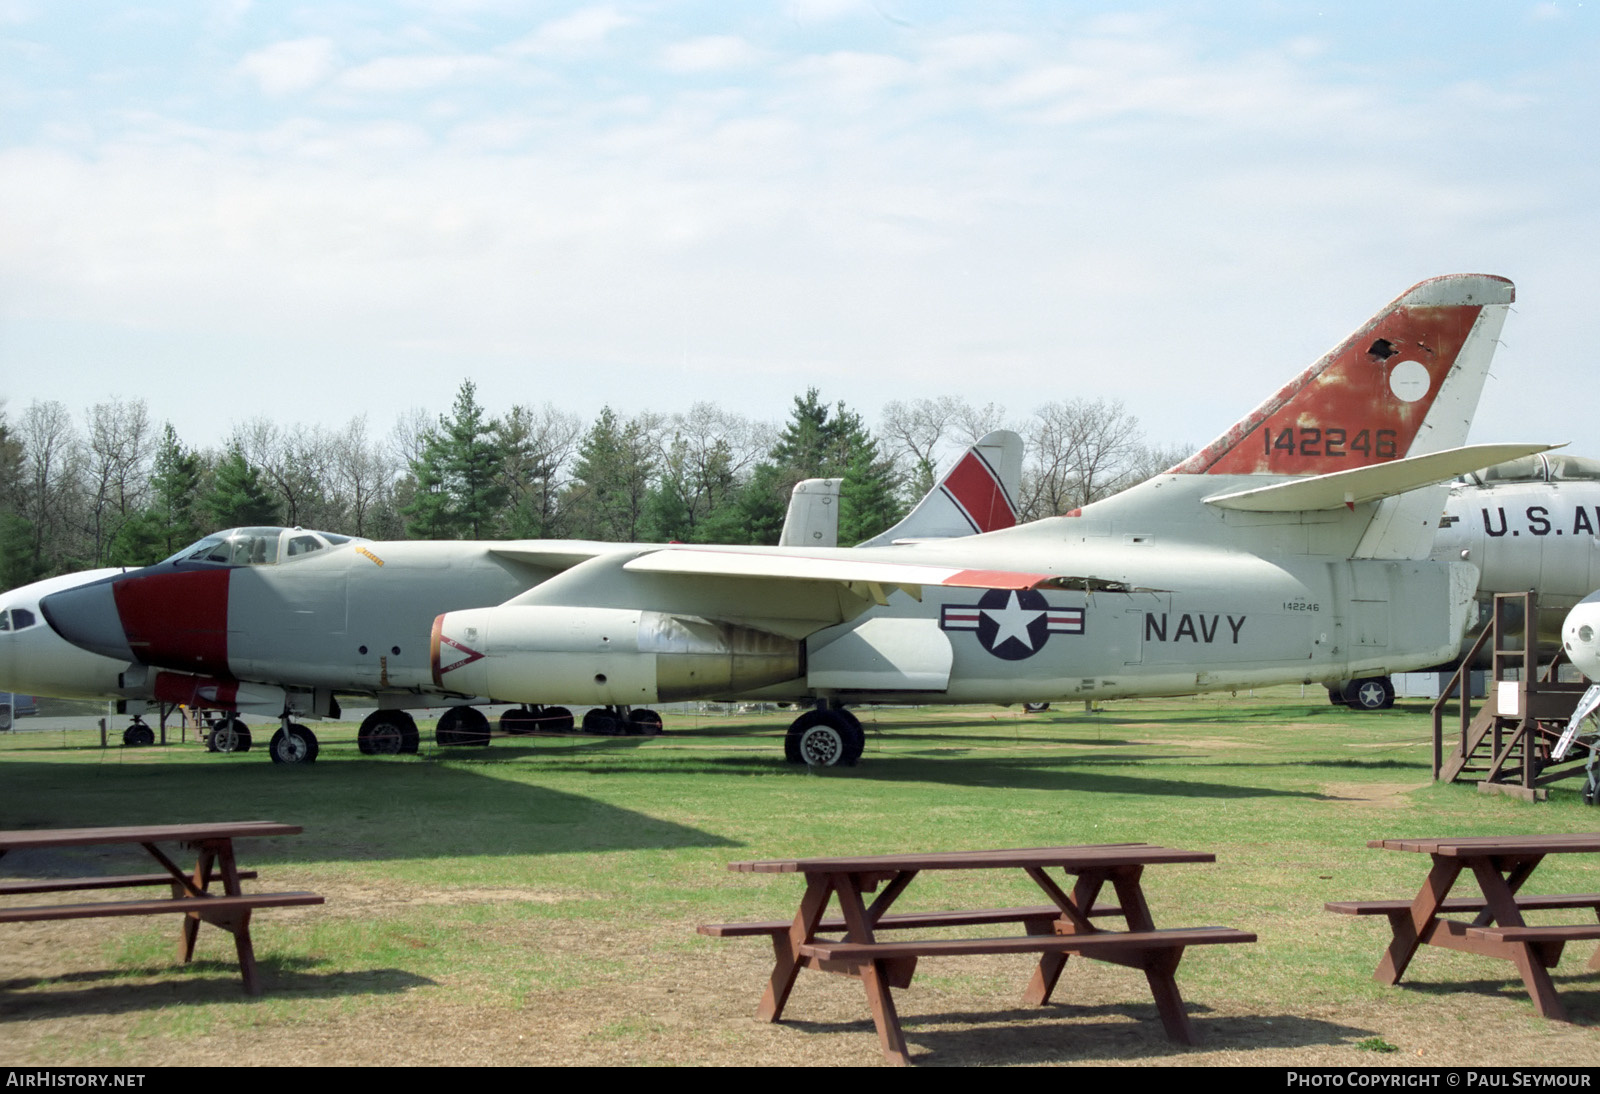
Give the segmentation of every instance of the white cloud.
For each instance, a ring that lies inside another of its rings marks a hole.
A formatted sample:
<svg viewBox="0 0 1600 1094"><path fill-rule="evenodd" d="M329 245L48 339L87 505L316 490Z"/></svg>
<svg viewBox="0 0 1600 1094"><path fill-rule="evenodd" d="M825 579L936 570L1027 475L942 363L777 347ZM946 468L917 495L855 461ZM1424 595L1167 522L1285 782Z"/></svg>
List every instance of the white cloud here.
<svg viewBox="0 0 1600 1094"><path fill-rule="evenodd" d="M310 89L325 80L337 63L334 42L321 36L279 42L246 55L236 67L237 71L256 80L262 91L269 96L283 96Z"/></svg>
<svg viewBox="0 0 1600 1094"><path fill-rule="evenodd" d="M709 36L669 45L662 51L662 65L669 71L684 74L727 71L748 67L758 62L762 56L761 52L744 39L733 36Z"/></svg>
<svg viewBox="0 0 1600 1094"><path fill-rule="evenodd" d="M384 57L350 68L340 76L339 84L353 90L368 92L402 92L426 89L470 79L483 79L503 68L505 63L495 58L480 56L444 56Z"/></svg>
<svg viewBox="0 0 1600 1094"><path fill-rule="evenodd" d="M568 16L547 22L512 47L511 52L520 54L559 55L586 51L601 44L615 32L634 24L634 19L619 12L609 4L581 9Z"/></svg>

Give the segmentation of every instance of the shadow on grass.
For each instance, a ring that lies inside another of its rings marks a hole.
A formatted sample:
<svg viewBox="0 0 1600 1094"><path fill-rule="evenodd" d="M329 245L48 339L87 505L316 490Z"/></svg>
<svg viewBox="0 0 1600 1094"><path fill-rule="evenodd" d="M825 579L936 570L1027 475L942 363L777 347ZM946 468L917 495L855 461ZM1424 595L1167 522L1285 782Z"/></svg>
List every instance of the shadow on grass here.
<svg viewBox="0 0 1600 1094"><path fill-rule="evenodd" d="M215 821L219 819L271 819L304 827L304 836L235 841L242 866L325 858L360 861L479 855L514 855L735 846L721 836L581 795L494 775L494 763L376 761L285 766L244 762L95 766L43 763L11 766L7 798L0 806L0 829L102 826ZM19 877L105 872L70 861L136 863L147 870L149 860L137 846L126 845L9 853L0 860L0 872Z"/></svg>
<svg viewBox="0 0 1600 1094"><path fill-rule="evenodd" d="M949 1011L933 1014L901 1015L901 1026L917 1066L971 1066L991 1064L1063 1063L1080 1060L1173 1058L1204 1051L1327 1046L1373 1035L1371 1030L1292 1015L1209 1018L1205 1006L1187 1006L1198 1044L1189 1047L1166 1039L1155 1005L1132 1003L1090 1006L1051 1003L1047 1008L1017 1007L996 1011ZM786 1018L782 1024L810 1032L829 1033L859 1032L864 1036L877 1036L871 1018L850 1022L808 1022ZM960 1029L936 1028L951 1024L972 1027Z"/></svg>
<svg viewBox="0 0 1600 1094"><path fill-rule="evenodd" d="M900 754L867 758L859 767L809 768L789 764L781 758L679 754L666 762L657 757L635 762L621 754L584 765L585 774L603 775L660 774L669 769L675 775L731 776L740 775L798 778L843 779L865 784L926 783L1008 789L1028 789L1226 799L1268 797L1326 801L1326 795L1312 792L1203 781L1190 777L1180 765L1192 764L1193 757L1126 753L1106 757L998 758L987 752L982 758L969 760L951 757L929 758ZM1108 773L1094 768L1135 768L1143 764L1158 767L1169 773L1146 776Z"/></svg>
<svg viewBox="0 0 1600 1094"><path fill-rule="evenodd" d="M224 961L197 960L186 966L155 965L144 967L86 971L46 978L19 977L0 981L0 1023L80 1016L103 1016L155 1010L173 1005L236 1004L248 1005L292 998L341 998L398 994L436 983L430 979L398 968L337 972L315 972L318 961L308 958L260 958L256 964L264 993L260 996L245 995L237 965Z"/></svg>
<svg viewBox="0 0 1600 1094"><path fill-rule="evenodd" d="M1416 980L1409 975L1397 986L1397 990L1409 990L1430 996L1449 997L1471 994L1496 997L1519 1003L1527 1007L1530 1014L1534 1013L1529 995L1520 978L1515 975L1505 978L1441 981ZM1579 971L1576 967L1571 973L1559 973L1552 969L1551 980L1573 1025L1589 1027L1600 1024L1600 972Z"/></svg>

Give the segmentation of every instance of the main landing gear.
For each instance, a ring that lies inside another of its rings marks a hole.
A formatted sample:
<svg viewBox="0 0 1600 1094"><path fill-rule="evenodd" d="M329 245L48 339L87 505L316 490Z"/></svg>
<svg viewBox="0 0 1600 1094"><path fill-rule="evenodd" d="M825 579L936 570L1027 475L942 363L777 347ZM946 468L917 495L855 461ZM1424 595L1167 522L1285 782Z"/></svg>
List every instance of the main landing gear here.
<svg viewBox="0 0 1600 1094"><path fill-rule="evenodd" d="M415 721L409 713L395 709L375 710L364 719L358 731L357 743L359 752L364 755L397 755L417 752L419 744L419 733Z"/></svg>
<svg viewBox="0 0 1600 1094"><path fill-rule="evenodd" d="M281 718L281 727L273 734L268 747L273 763L286 764L312 763L316 760L319 748L315 735L305 726L291 722L286 712Z"/></svg>
<svg viewBox="0 0 1600 1094"><path fill-rule="evenodd" d="M1347 706L1355 710L1371 711L1392 708L1395 697L1395 690L1391 679L1387 676L1345 681L1327 689L1331 704Z"/></svg>
<svg viewBox="0 0 1600 1094"><path fill-rule="evenodd" d="M813 767L834 766L855 766L864 751L864 730L854 714L842 707L820 707L802 714L790 725L785 742L785 755L789 762Z"/></svg>
<svg viewBox="0 0 1600 1094"><path fill-rule="evenodd" d="M572 712L566 707L556 706L528 705L507 710L500 715L499 726L501 732L511 735L523 735L542 732L547 733L571 733L575 724Z"/></svg>
<svg viewBox="0 0 1600 1094"><path fill-rule="evenodd" d="M155 733L140 717L135 716L131 725L123 733L123 745L129 747L141 747L153 745L155 741Z"/></svg>

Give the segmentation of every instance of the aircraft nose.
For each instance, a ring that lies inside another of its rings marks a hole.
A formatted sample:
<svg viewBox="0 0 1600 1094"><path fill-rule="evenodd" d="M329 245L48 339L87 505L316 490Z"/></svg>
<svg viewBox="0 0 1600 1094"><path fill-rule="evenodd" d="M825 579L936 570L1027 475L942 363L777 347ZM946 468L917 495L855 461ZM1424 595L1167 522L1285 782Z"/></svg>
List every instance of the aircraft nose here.
<svg viewBox="0 0 1600 1094"><path fill-rule="evenodd" d="M1600 684L1600 593L1595 593L1584 599L1569 612L1562 626L1563 645L1571 662L1592 682Z"/></svg>
<svg viewBox="0 0 1600 1094"><path fill-rule="evenodd" d="M46 620L61 637L83 649L122 661L133 661L134 657L118 610L112 580L104 580L51 593L40 599L40 609Z"/></svg>

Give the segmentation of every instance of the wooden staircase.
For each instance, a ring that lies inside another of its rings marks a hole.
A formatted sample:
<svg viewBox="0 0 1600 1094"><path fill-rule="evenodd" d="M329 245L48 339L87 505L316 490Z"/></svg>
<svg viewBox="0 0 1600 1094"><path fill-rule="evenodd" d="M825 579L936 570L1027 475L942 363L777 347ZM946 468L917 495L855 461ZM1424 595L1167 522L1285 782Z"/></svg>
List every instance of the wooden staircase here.
<svg viewBox="0 0 1600 1094"><path fill-rule="evenodd" d="M1536 593L1496 594L1492 619L1433 706L1433 770L1436 781L1478 781L1480 792L1509 794L1529 801L1546 800L1550 783L1583 774L1588 751L1576 748L1559 764L1552 762L1551 753L1587 684L1556 682L1556 670L1564 658L1559 649L1544 679L1539 679L1536 631ZM1471 665L1486 642L1491 643L1493 678L1483 707L1473 716L1468 682ZM1459 727L1452 737L1455 750L1445 757L1444 707L1459 691ZM1517 628L1529 634L1518 649L1511 646ZM1507 622L1519 618L1527 624L1516 628Z"/></svg>

